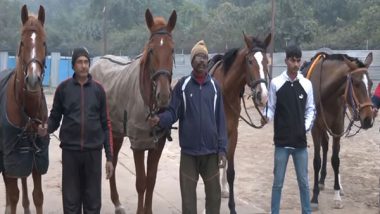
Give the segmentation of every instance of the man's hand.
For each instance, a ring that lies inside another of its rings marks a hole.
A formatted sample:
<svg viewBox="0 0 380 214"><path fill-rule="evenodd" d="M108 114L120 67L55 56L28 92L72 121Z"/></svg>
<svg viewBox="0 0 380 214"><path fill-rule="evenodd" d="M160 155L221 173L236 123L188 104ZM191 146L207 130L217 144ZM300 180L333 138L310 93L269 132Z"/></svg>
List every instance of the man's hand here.
<svg viewBox="0 0 380 214"><path fill-rule="evenodd" d="M265 116L264 115L261 119L261 124L262 126L266 125L269 121L269 118Z"/></svg>
<svg viewBox="0 0 380 214"><path fill-rule="evenodd" d="M113 164L112 161L107 161L105 166L106 170L106 179L110 179L112 177L114 170Z"/></svg>
<svg viewBox="0 0 380 214"><path fill-rule="evenodd" d="M153 116L148 118L148 122L151 127L153 127L159 124L160 118L156 115Z"/></svg>
<svg viewBox="0 0 380 214"><path fill-rule="evenodd" d="M47 124L39 124L37 128L37 134L41 137L43 137L47 135L48 134L47 131Z"/></svg>
<svg viewBox="0 0 380 214"><path fill-rule="evenodd" d="M226 158L225 154L219 154L218 159L218 164L219 168L224 168L226 165Z"/></svg>

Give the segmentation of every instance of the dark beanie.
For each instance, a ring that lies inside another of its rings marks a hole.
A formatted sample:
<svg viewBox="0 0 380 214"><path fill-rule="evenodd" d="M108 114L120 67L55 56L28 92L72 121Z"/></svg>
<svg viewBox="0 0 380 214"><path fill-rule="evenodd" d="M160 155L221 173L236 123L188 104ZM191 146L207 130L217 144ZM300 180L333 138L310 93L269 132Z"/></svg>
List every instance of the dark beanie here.
<svg viewBox="0 0 380 214"><path fill-rule="evenodd" d="M78 48L75 48L72 55L72 67L74 67L76 60L81 56L85 56L88 60L90 64L90 59L89 54L86 48L82 47Z"/></svg>

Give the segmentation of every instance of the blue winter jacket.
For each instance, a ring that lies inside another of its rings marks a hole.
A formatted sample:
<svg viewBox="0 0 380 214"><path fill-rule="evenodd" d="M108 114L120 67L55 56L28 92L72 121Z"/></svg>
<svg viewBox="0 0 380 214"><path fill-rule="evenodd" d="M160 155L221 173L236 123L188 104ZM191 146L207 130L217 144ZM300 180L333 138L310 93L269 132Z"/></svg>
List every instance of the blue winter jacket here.
<svg viewBox="0 0 380 214"><path fill-rule="evenodd" d="M191 74L180 79L173 90L170 105L166 111L158 115L160 119L159 126L163 128L170 128L172 124L179 120L179 140L181 148L181 152L190 155L226 154L227 138L226 126L224 110L222 96L220 88L216 81L212 79L210 75L207 74L203 84L201 85L196 81L195 77Z"/></svg>

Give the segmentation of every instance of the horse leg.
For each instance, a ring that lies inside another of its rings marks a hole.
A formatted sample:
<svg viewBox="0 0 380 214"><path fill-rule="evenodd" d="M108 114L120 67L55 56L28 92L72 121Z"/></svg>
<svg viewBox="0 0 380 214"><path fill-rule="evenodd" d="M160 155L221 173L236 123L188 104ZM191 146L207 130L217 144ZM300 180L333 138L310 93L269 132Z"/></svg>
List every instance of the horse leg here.
<svg viewBox="0 0 380 214"><path fill-rule="evenodd" d="M319 127L315 126L312 129L312 134L314 146L314 157L313 162L314 174L314 178L313 195L311 201L311 206L312 210L318 210L318 200L319 192L320 192L318 183L320 168L321 170L321 161L320 152L322 131Z"/></svg>
<svg viewBox="0 0 380 214"><path fill-rule="evenodd" d="M334 172L334 196L335 208L339 209L343 208L340 191L340 179L339 170L340 160L339 156L340 148L340 138L338 137L334 137L333 140L333 154L331 160L332 165Z"/></svg>
<svg viewBox="0 0 380 214"><path fill-rule="evenodd" d="M321 173L319 181L319 188L320 190L324 190L325 179L327 174L327 158L329 138L326 132L324 131L323 131L321 136L322 144L321 142L323 153L322 166Z"/></svg>
<svg viewBox="0 0 380 214"><path fill-rule="evenodd" d="M144 208L145 214L152 214L152 205L153 191L155 186L157 174L158 165L165 143L166 138L161 138L157 145L157 147L158 148L149 150L147 160L147 170L146 191Z"/></svg>
<svg viewBox="0 0 380 214"><path fill-rule="evenodd" d="M10 213L10 201L8 192L6 190L7 183L6 182L6 178L4 173L2 173L4 183L5 187L5 198L6 200L5 213L6 214Z"/></svg>
<svg viewBox="0 0 380 214"><path fill-rule="evenodd" d="M237 128L236 130L232 132L229 136L230 136L230 139L228 147L228 153L227 157L228 161L227 175L227 179L229 186L229 198L228 205L231 214L236 214L235 204L234 195L234 181L235 177L234 162L234 155L236 147L237 139Z"/></svg>
<svg viewBox="0 0 380 214"><path fill-rule="evenodd" d="M144 214L144 203L143 205L144 200L144 196L146 188L146 180L145 165L144 161L145 151L143 150L133 150L134 160L135 164L136 178L136 188L138 195L137 212L135 213L140 214Z"/></svg>
<svg viewBox="0 0 380 214"><path fill-rule="evenodd" d="M30 214L31 213L30 210L30 203L28 195L27 181L27 177L23 177L25 178L21 178L22 188L22 205L24 209L24 213L26 214Z"/></svg>
<svg viewBox="0 0 380 214"><path fill-rule="evenodd" d="M224 198L228 198L229 196L229 190L227 184L227 168L228 164L225 164L227 165L222 168L221 169L221 197Z"/></svg>
<svg viewBox="0 0 380 214"><path fill-rule="evenodd" d="M35 167L34 167L32 171L32 175L34 187L32 195L33 195L33 201L35 205L37 214L42 214L43 212L43 205L44 197L42 189L42 184L41 177L42 175L37 171Z"/></svg>
<svg viewBox="0 0 380 214"><path fill-rule="evenodd" d="M115 214L125 214L125 210L123 206L121 204L119 199L119 195L117 190L116 181L116 168L118 160L118 155L120 150L122 146L123 140L125 138L121 137L113 137L113 160L112 160L114 168L114 172L111 178L109 179L110 187L111 200L113 203L115 207Z"/></svg>
<svg viewBox="0 0 380 214"><path fill-rule="evenodd" d="M6 190L7 197L9 201L9 204L6 209L5 213L8 214L16 214L18 199L19 201L19 190L17 184L17 178L10 178L5 176L2 178L4 178Z"/></svg>

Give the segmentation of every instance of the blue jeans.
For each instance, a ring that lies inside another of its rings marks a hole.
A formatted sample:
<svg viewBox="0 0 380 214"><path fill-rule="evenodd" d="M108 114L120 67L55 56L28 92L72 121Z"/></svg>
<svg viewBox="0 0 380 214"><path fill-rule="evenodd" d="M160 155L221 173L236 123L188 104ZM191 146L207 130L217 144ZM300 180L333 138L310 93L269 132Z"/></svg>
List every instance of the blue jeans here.
<svg viewBox="0 0 380 214"><path fill-rule="evenodd" d="M274 179L272 189L271 210L272 214L278 214L280 209L281 193L283 185L286 169L288 161L290 155L292 155L293 160L296 172L300 195L302 210L302 214L307 214L311 213L310 200L308 178L308 155L307 148L291 148L279 147L275 146L274 163Z"/></svg>

